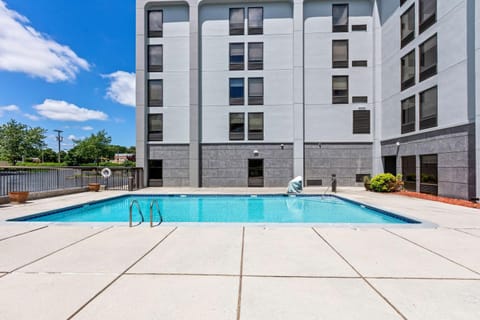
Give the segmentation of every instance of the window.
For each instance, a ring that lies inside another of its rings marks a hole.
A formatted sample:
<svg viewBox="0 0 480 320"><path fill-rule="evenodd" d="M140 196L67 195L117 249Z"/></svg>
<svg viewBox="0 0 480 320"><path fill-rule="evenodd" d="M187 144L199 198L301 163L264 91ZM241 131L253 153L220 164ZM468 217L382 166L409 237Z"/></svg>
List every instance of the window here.
<svg viewBox="0 0 480 320"><path fill-rule="evenodd" d="M229 116L229 139L232 140L244 140L245 135L244 133L245 129L244 118L244 113L230 113Z"/></svg>
<svg viewBox="0 0 480 320"><path fill-rule="evenodd" d="M148 140L151 141L162 141L163 139L163 114L149 114L148 117Z"/></svg>
<svg viewBox="0 0 480 320"><path fill-rule="evenodd" d="M162 183L163 175L163 160L149 160L148 163L149 187L159 187L163 186L163 181Z"/></svg>
<svg viewBox="0 0 480 320"><path fill-rule="evenodd" d="M366 96L353 96L352 99L352 103L368 103L368 97Z"/></svg>
<svg viewBox="0 0 480 320"><path fill-rule="evenodd" d="M415 83L415 50L412 50L411 52L404 56L401 60L401 90L404 90L414 85Z"/></svg>
<svg viewBox="0 0 480 320"><path fill-rule="evenodd" d="M348 32L348 21L349 11L348 4L333 4L332 7L332 32Z"/></svg>
<svg viewBox="0 0 480 320"><path fill-rule="evenodd" d="M335 104L348 104L349 100L348 93L348 76L333 76L332 79L332 103Z"/></svg>
<svg viewBox="0 0 480 320"><path fill-rule="evenodd" d="M263 159L248 159L248 187L263 187L264 185L264 168Z"/></svg>
<svg viewBox="0 0 480 320"><path fill-rule="evenodd" d="M163 11L161 10L156 10L154 11L149 11L148 14L148 36L151 37L162 37L163 35Z"/></svg>
<svg viewBox="0 0 480 320"><path fill-rule="evenodd" d="M149 45L148 48L148 71L151 72L162 72L163 70L163 46L161 45Z"/></svg>
<svg viewBox="0 0 480 320"><path fill-rule="evenodd" d="M437 74L437 37L435 34L434 36L425 41L419 48L420 52L420 81L427 79Z"/></svg>
<svg viewBox="0 0 480 320"><path fill-rule="evenodd" d="M352 31L367 31L367 25L365 24L362 24L358 25L352 25Z"/></svg>
<svg viewBox="0 0 480 320"><path fill-rule="evenodd" d="M248 104L251 105L263 105L264 101L263 96L264 98L264 93L263 78L249 78L248 81Z"/></svg>
<svg viewBox="0 0 480 320"><path fill-rule="evenodd" d="M244 79L242 78L230 78L229 83L230 88L229 93L230 91L230 105L243 105L244 103Z"/></svg>
<svg viewBox="0 0 480 320"><path fill-rule="evenodd" d="M229 17L230 35L243 35L244 33L244 9L242 8L230 8Z"/></svg>
<svg viewBox="0 0 480 320"><path fill-rule="evenodd" d="M367 67L368 65L368 64L367 60L353 60L352 63L352 67Z"/></svg>
<svg viewBox="0 0 480 320"><path fill-rule="evenodd" d="M248 140L263 140L263 113L249 113L248 116Z"/></svg>
<svg viewBox="0 0 480 320"><path fill-rule="evenodd" d="M263 43L259 42L261 43L248 43L248 69L251 70L262 70L263 68Z"/></svg>
<svg viewBox="0 0 480 320"><path fill-rule="evenodd" d="M409 0L400 0L400 4L401 6Z"/></svg>
<svg viewBox="0 0 480 320"><path fill-rule="evenodd" d="M416 157L414 156L404 156L401 158L402 164L402 173L404 181L404 188L407 190L416 192Z"/></svg>
<svg viewBox="0 0 480 320"><path fill-rule="evenodd" d="M415 131L415 96L412 96L403 100L401 103L401 132L402 134L410 132Z"/></svg>
<svg viewBox="0 0 480 320"><path fill-rule="evenodd" d="M332 67L335 68L348 68L349 64L348 59L348 40L332 40Z"/></svg>
<svg viewBox="0 0 480 320"><path fill-rule="evenodd" d="M438 155L421 155L420 158L420 192L425 193L437 195L438 191Z"/></svg>
<svg viewBox="0 0 480 320"><path fill-rule="evenodd" d="M415 36L415 7L413 4L401 17L401 46L402 48L407 44L413 40Z"/></svg>
<svg viewBox="0 0 480 320"><path fill-rule="evenodd" d="M263 8L259 7L251 7L253 8L248 8L248 34L250 35L263 34Z"/></svg>
<svg viewBox="0 0 480 320"><path fill-rule="evenodd" d="M163 105L163 80L149 80L148 83L148 106L151 107L162 107Z"/></svg>
<svg viewBox="0 0 480 320"><path fill-rule="evenodd" d="M230 62L229 69L232 70L244 70L244 43L230 43L229 53L230 55Z"/></svg>
<svg viewBox="0 0 480 320"><path fill-rule="evenodd" d="M437 87L434 87L420 93L420 129L425 129L437 126Z"/></svg>
<svg viewBox="0 0 480 320"><path fill-rule="evenodd" d="M436 22L436 0L420 0L419 11L419 32L421 33L427 29Z"/></svg>
<svg viewBox="0 0 480 320"><path fill-rule="evenodd" d="M354 110L353 113L353 134L370 134L370 110Z"/></svg>

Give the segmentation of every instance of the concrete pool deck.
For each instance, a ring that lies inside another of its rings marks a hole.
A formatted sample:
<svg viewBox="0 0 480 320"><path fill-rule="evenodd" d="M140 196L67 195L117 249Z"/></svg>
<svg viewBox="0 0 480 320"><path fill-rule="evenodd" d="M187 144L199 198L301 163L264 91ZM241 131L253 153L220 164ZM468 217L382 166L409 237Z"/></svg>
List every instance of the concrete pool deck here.
<svg viewBox="0 0 480 320"><path fill-rule="evenodd" d="M395 195L370 193L358 188L339 188L338 195L414 218L433 223L419 228L385 227L331 227L230 226L226 225L205 227L178 225L163 226L150 229L146 225L134 228L108 224L64 224L5 222L7 219L114 196L126 192L85 193L32 201L24 205L0 205L0 319L274 319L480 319L480 210ZM283 193L285 188L245 189L212 189L160 188L140 190L144 194L167 193L233 193L240 194ZM307 188L306 193L323 194L325 188Z"/></svg>

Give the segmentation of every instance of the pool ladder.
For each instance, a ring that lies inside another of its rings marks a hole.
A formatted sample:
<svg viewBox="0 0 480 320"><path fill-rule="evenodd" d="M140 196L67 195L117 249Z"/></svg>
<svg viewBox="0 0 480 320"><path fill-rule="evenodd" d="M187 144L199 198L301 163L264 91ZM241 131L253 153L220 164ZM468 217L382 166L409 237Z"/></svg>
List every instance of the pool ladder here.
<svg viewBox="0 0 480 320"><path fill-rule="evenodd" d="M129 208L129 227L133 227L133 209L134 205L136 206L141 217L141 220L139 224L143 223L145 220L139 202L135 199L131 201ZM153 227L153 212L154 206L156 207L158 215L159 215L159 223L160 225L163 221L163 216L162 216L158 202L158 200L154 199L153 199L150 204L150 227Z"/></svg>

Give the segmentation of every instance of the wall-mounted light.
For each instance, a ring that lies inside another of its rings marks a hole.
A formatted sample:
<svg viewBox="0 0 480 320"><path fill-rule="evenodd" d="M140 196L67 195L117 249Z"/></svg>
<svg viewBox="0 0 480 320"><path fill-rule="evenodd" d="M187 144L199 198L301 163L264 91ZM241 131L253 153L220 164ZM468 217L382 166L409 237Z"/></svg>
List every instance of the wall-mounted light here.
<svg viewBox="0 0 480 320"><path fill-rule="evenodd" d="M253 149L253 154L255 157L259 155L259 151L255 149L254 151Z"/></svg>
<svg viewBox="0 0 480 320"><path fill-rule="evenodd" d="M281 144L280 146L281 150L284 150L284 146L285 148L284 144Z"/></svg>
<svg viewBox="0 0 480 320"><path fill-rule="evenodd" d="M321 148L322 147L322 143L318 143L318 147Z"/></svg>
<svg viewBox="0 0 480 320"><path fill-rule="evenodd" d="M400 146L400 142L398 140L396 143L397 148L398 147Z"/></svg>

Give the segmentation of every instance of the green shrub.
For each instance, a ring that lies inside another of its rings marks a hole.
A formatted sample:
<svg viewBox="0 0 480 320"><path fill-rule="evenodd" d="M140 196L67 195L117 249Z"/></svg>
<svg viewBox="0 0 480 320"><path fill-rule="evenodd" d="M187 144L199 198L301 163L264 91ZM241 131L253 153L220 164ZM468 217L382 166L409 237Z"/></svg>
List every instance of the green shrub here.
<svg viewBox="0 0 480 320"><path fill-rule="evenodd" d="M370 186L371 190L375 191L376 192L391 192L396 191L397 187L398 187L397 178L393 175L389 173L382 173L384 174L379 174L372 178Z"/></svg>

